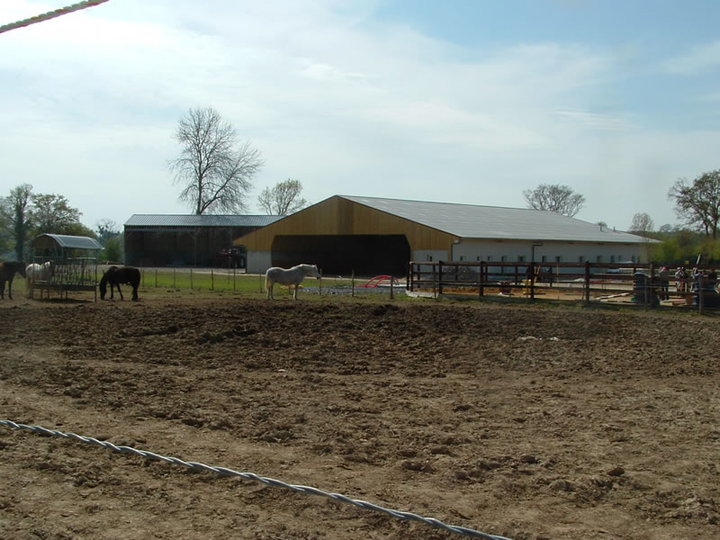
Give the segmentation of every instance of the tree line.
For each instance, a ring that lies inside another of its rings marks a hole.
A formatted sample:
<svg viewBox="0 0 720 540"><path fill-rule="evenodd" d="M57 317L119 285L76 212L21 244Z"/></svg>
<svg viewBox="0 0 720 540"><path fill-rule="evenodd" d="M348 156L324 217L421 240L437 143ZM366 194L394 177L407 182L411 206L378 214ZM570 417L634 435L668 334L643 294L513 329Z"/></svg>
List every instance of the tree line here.
<svg viewBox="0 0 720 540"><path fill-rule="evenodd" d="M691 181L684 178L678 179L669 190L667 196L674 204L674 210L681 223L677 225L666 224L655 230L655 223L647 212L635 213L626 232L661 241L648 245L649 259L661 262L683 264L693 264L700 258L709 263L716 261L720 262L720 241L717 236L720 222L720 170L714 170L701 174ZM523 192L528 208L550 211L573 217L580 211L585 202L585 198L567 186L542 184L533 190L527 190ZM599 226L607 226L605 222L598 222Z"/></svg>
<svg viewBox="0 0 720 540"><path fill-rule="evenodd" d="M173 136L180 145L180 157L167 163L180 190L178 198L197 215L216 213L242 213L247 211L247 203L254 179L264 164L261 152L248 141L238 141L237 132L214 108L191 108L180 120ZM627 231L660 241L649 246L651 259L665 262L688 262L701 253L709 260L720 260L720 243L717 238L720 219L720 169L701 174L693 180L679 179L668 192L668 198L674 202L681 225L663 225L657 232L648 213L635 213ZM17 260L23 260L30 241L36 234L49 233L89 236L98 239L105 247L104 259L122 261L122 235L114 221L103 219L92 230L80 223L81 212L71 206L63 195L33 193L32 184L22 184L12 189L7 197L0 197L0 254L13 251ZM566 185L542 184L534 189L522 191L528 208L559 213L571 217L577 215L586 202L585 197ZM257 199L260 208L271 215L288 215L305 207L308 203L302 196L302 182L289 178L271 187L265 187Z"/></svg>

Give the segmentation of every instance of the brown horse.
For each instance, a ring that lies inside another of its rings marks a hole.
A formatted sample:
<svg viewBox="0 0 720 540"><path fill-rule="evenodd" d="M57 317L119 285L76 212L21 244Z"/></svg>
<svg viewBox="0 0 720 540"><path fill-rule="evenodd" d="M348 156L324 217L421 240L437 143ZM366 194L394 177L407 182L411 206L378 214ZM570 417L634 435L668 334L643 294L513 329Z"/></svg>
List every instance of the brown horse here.
<svg viewBox="0 0 720 540"><path fill-rule="evenodd" d="M137 268L126 266L117 267L112 265L103 275L99 284L101 300L105 299L108 283L110 286L110 298L113 299L113 290L116 286L122 300L124 299L121 291L120 284L129 284L133 287L132 298L133 302L138 300L138 294L137 290L141 280L141 273Z"/></svg>
<svg viewBox="0 0 720 540"><path fill-rule="evenodd" d="M19 273L22 277L26 277L25 263L21 262L9 262L0 262L0 298L4 299L5 282L8 281L8 298L12 299L11 289L15 273Z"/></svg>

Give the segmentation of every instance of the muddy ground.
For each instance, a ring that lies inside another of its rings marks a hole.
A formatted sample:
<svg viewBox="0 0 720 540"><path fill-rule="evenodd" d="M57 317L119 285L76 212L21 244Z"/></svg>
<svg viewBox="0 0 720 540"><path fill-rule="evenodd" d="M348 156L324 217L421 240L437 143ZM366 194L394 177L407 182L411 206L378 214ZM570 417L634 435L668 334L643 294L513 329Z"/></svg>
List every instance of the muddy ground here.
<svg viewBox="0 0 720 540"><path fill-rule="evenodd" d="M141 297L141 302L33 302L18 295L0 304L0 418L75 433L153 452L308 486L511 539L710 539L720 537L720 335L717 317L642 311L619 311L415 300L383 304L368 300L313 299L268 301L230 297ZM86 443L0 426L0 539L136 539L452 539L466 536L332 500L117 452Z"/></svg>

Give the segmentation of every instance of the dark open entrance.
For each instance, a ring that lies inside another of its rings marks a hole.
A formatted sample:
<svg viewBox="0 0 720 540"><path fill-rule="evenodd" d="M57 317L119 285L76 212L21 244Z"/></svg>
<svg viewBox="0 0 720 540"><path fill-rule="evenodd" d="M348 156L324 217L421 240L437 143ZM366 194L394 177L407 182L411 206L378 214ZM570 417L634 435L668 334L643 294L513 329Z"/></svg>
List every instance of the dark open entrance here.
<svg viewBox="0 0 720 540"><path fill-rule="evenodd" d="M357 276L371 276L387 274L399 277L406 275L410 256L410 247L405 235L300 235L296 236L276 236L272 245L272 266L288 267L303 263L316 264L324 274L349 275L354 271Z"/></svg>

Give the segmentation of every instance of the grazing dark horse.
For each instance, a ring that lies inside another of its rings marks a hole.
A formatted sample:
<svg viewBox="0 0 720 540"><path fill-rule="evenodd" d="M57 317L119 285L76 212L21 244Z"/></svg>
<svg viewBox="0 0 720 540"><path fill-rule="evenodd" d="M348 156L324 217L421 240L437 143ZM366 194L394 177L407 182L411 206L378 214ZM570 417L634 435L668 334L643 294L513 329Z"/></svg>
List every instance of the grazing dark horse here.
<svg viewBox="0 0 720 540"><path fill-rule="evenodd" d="M122 300L124 300L120 286L121 283L131 285L133 289L132 300L137 302L138 298L137 290L140 283L141 277L140 271L136 268L128 266L111 266L103 275L99 284L101 300L105 298L108 282L110 285L110 299L114 299L113 291L116 286Z"/></svg>
<svg viewBox="0 0 720 540"><path fill-rule="evenodd" d="M8 281L8 298L12 299L11 289L15 273L19 273L22 277L26 277L25 262L0 262L0 298L4 299L5 282Z"/></svg>

